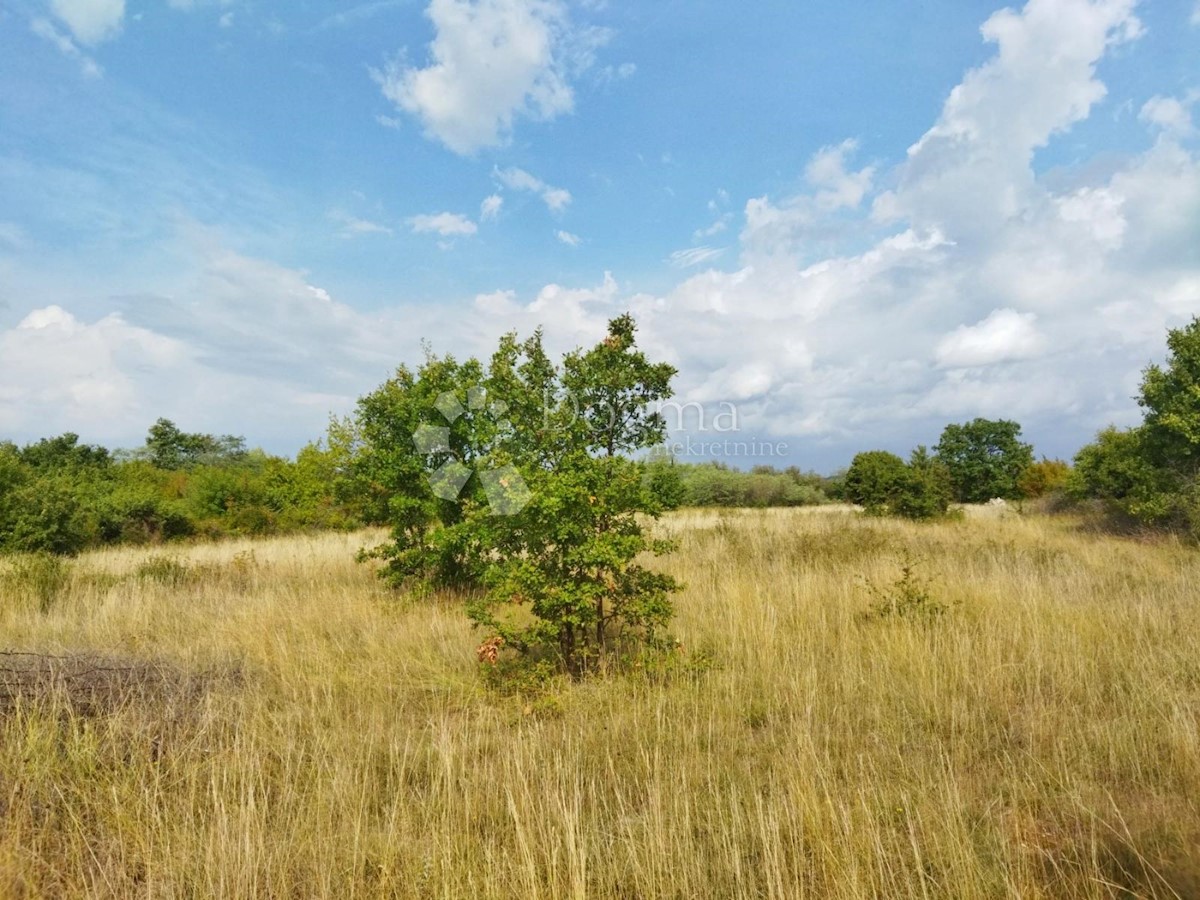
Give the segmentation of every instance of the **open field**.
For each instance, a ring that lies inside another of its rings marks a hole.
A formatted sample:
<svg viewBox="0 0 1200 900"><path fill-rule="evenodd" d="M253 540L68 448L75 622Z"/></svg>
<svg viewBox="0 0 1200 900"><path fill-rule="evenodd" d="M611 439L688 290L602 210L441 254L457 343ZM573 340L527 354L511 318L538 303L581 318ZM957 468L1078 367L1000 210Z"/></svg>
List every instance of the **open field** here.
<svg viewBox="0 0 1200 900"><path fill-rule="evenodd" d="M685 581L675 630L684 652L669 670L551 688L543 697L503 696L483 686L474 654L479 638L453 605L390 596L352 554L370 535L336 535L86 555L66 571L4 576L0 649L104 654L93 662L46 663L4 656L11 700L0 708L0 896L6 897L895 898L1200 896L1200 553L1170 542L1141 543L1080 532L1069 519L985 517L928 526L799 511L679 513L663 524L682 545L664 565ZM895 583L907 551L944 614L932 621L866 619L861 614ZM67 688L30 708L31 685L56 678Z"/></svg>

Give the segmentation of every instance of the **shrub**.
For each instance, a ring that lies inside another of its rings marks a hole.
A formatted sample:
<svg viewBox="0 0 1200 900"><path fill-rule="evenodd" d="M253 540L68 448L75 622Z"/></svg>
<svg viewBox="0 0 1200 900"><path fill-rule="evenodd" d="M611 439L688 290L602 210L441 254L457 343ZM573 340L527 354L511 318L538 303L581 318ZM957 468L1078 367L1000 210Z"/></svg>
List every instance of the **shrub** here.
<svg viewBox="0 0 1200 900"><path fill-rule="evenodd" d="M860 453L855 456L845 477L842 490L846 499L865 508L871 512L883 512L888 510L909 479L909 471L903 460L894 454L886 451L877 450Z"/></svg>
<svg viewBox="0 0 1200 900"><path fill-rule="evenodd" d="M1071 473L1070 465L1061 460L1044 458L1040 461L1033 463L1027 467L1018 480L1018 488L1024 498L1035 499L1064 490Z"/></svg>
<svg viewBox="0 0 1200 900"><path fill-rule="evenodd" d="M941 618L951 609L950 605L937 599L932 590L932 582L927 578L923 578L917 574L918 560L905 551L900 559L900 574L892 584L881 587L869 581L866 582L866 589L873 599L863 618L867 620L898 620L929 624Z"/></svg>
<svg viewBox="0 0 1200 900"><path fill-rule="evenodd" d="M949 471L938 458L930 456L925 446L919 446L912 454L903 479L895 490L889 505L891 511L897 515L914 520L924 520L942 517L947 513L952 494Z"/></svg>

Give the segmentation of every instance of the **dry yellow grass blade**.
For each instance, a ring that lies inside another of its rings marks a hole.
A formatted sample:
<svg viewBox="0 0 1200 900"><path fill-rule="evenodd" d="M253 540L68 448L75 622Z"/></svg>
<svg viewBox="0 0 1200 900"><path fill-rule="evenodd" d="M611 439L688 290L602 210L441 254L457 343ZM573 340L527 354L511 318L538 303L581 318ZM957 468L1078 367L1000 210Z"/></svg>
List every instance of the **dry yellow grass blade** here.
<svg viewBox="0 0 1200 900"><path fill-rule="evenodd" d="M1200 896L1200 555L1173 543L1137 543L1082 533L1067 520L1011 516L925 526L797 510L680 513L662 524L682 545L664 565L686 582L675 630L690 666L555 688L536 702L486 691L472 650L479 640L452 602L414 602L384 591L353 551L379 535L335 535L86 555L37 597L9 576L0 605L0 649L87 654L166 667L203 689L138 692L102 707L77 705L64 691L26 697L0 717L0 897L21 897L923 898ZM863 618L873 593L892 589L907 556L945 613L935 620Z"/></svg>

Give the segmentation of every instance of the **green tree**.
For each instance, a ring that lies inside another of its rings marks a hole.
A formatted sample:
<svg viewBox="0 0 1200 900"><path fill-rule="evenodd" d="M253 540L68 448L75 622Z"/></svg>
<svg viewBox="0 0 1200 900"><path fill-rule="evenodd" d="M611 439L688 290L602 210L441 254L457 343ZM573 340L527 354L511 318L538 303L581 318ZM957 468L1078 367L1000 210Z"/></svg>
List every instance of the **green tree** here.
<svg viewBox="0 0 1200 900"><path fill-rule="evenodd" d="M1039 498L1065 489L1072 469L1064 460L1044 458L1039 461L1031 464L1022 474L1018 481L1018 487L1023 497L1030 499Z"/></svg>
<svg viewBox="0 0 1200 900"><path fill-rule="evenodd" d="M247 451L244 438L230 435L216 436L208 434L182 432L171 420L160 417L149 430L143 452L156 467L166 470L177 470L201 464L222 464L240 461L246 457Z"/></svg>
<svg viewBox="0 0 1200 900"><path fill-rule="evenodd" d="M1111 508L1134 517L1140 523L1177 529L1200 539L1200 316L1186 326L1168 331L1167 343L1169 352L1165 365L1151 365L1144 371L1138 402L1145 412L1142 425L1128 430L1107 429L1099 433L1095 441L1080 450L1068 486L1072 496L1098 498L1107 501Z"/></svg>
<svg viewBox="0 0 1200 900"><path fill-rule="evenodd" d="M903 479L895 493L890 505L892 512L903 517L916 520L934 519L945 515L952 498L952 490L949 472L944 463L933 455L923 445L917 447L912 453Z"/></svg>
<svg viewBox="0 0 1200 900"><path fill-rule="evenodd" d="M947 466L956 500L965 503L981 503L994 498L1018 499L1021 495L1018 483L1023 473L1033 461L1032 446L1021 441L1021 426L1014 421L977 418L970 423L947 425L935 449L936 455Z"/></svg>
<svg viewBox="0 0 1200 900"><path fill-rule="evenodd" d="M69 432L57 437L43 439L20 450L20 457L22 462L39 471L92 469L99 470L107 469L111 463L111 455L107 449L96 445L80 444L78 435Z"/></svg>
<svg viewBox="0 0 1200 900"><path fill-rule="evenodd" d="M643 465L627 455L661 443L665 429L653 403L670 395L671 366L651 363L636 346L634 320L625 315L611 321L606 338L594 348L570 352L558 366L545 354L540 331L524 341L508 334L487 366L430 355L416 372L402 367L394 378L360 401L356 419L363 440L362 467L385 492L393 527L390 541L369 554L385 560L383 575L396 584L452 585L466 592L470 617L490 634L481 652L494 655L502 647L532 655L551 654L573 677L598 669L629 641L653 643L671 616L674 579L643 567L640 556L668 551L670 545L647 536L644 518L658 516L663 506L648 485Z"/></svg>
<svg viewBox="0 0 1200 900"><path fill-rule="evenodd" d="M908 469L900 457L887 451L878 450L857 453L846 473L842 489L844 498L873 512L887 511L908 479Z"/></svg>
<svg viewBox="0 0 1200 900"><path fill-rule="evenodd" d="M1189 325L1168 331L1167 343L1169 354L1165 366L1151 365L1144 371L1138 403L1144 409L1143 444L1146 457L1156 467L1171 471L1186 481L1200 475L1200 317L1195 317Z"/></svg>
<svg viewBox="0 0 1200 900"><path fill-rule="evenodd" d="M1178 499L1180 484L1174 473L1153 464L1146 446L1145 428L1123 429L1110 427L1101 431L1094 442L1081 448L1074 461L1074 466L1067 483L1068 494L1078 499L1090 498L1105 501L1113 511L1127 515L1146 525L1169 525L1179 517Z"/></svg>

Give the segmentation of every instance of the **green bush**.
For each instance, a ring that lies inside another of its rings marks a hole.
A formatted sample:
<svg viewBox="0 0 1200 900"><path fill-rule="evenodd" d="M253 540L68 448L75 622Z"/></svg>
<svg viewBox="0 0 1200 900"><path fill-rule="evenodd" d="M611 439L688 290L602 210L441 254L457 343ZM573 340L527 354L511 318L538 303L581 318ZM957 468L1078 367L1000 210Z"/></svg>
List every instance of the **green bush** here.
<svg viewBox="0 0 1200 900"><path fill-rule="evenodd" d="M1024 471L1018 480L1018 488L1025 499L1037 499L1066 489L1071 473L1071 468L1066 462L1056 459L1052 460L1044 457L1041 461L1033 463Z"/></svg>
<svg viewBox="0 0 1200 900"><path fill-rule="evenodd" d="M842 491L848 501L864 507L870 512L884 512L890 509L896 497L905 487L909 480L909 469L901 458L890 452L878 450L859 453L854 458L844 480Z"/></svg>

